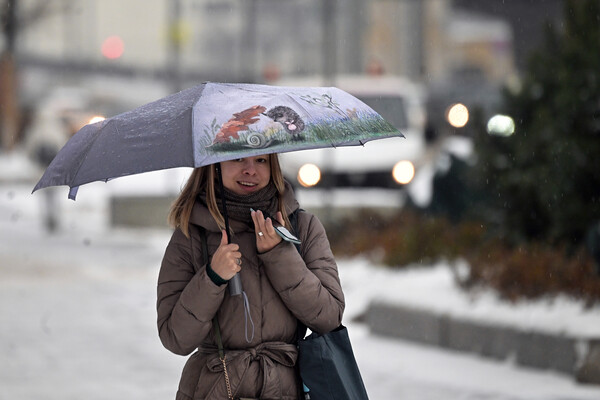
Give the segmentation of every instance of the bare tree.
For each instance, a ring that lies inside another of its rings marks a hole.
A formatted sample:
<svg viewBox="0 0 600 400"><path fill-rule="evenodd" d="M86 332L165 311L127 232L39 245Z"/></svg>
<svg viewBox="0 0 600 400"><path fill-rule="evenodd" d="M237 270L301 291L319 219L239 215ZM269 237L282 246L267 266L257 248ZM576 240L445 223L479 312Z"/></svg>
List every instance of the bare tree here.
<svg viewBox="0 0 600 400"><path fill-rule="evenodd" d="M16 141L20 116L17 97L16 80L15 62L14 58L17 28L16 15L17 0L5 0L2 5L2 13L1 17L2 31L5 41L4 47L0 57L0 144L2 149L10 150L15 145Z"/></svg>
<svg viewBox="0 0 600 400"><path fill-rule="evenodd" d="M19 0L1 0L0 5L0 29L5 42L0 55L0 149L9 150L13 148L18 140L21 123L21 111L19 107L19 97L17 81L18 75L16 59L17 47L17 36L22 29L36 22L49 13L50 7L50 1L40 1L25 12L19 12Z"/></svg>

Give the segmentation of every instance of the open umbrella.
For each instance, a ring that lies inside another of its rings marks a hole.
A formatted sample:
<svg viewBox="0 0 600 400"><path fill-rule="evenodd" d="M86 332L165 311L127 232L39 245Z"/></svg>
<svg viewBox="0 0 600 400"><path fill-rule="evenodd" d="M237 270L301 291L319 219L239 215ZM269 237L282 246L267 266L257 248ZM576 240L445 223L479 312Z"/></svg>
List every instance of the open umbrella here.
<svg viewBox="0 0 600 400"><path fill-rule="evenodd" d="M212 83L207 82L97 123L86 125L71 138L55 157L33 190L54 186L66 185L70 187L69 198L75 200L78 186L95 181L105 181L122 176L177 167L197 167L233 159L266 154L327 147L361 145L370 140L403 135L371 108L350 94L333 87L285 87L251 84Z"/></svg>

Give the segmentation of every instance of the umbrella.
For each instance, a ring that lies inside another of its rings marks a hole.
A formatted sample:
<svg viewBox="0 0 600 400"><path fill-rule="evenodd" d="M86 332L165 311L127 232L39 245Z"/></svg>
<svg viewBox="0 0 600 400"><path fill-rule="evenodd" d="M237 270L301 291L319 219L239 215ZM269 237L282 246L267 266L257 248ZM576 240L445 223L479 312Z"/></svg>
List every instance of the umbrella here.
<svg viewBox="0 0 600 400"><path fill-rule="evenodd" d="M50 164L33 191L50 186L66 185L70 187L69 198L75 200L79 185L140 173L178 167L199 167L228 160L252 156L326 147L361 145L370 140L403 135L375 111L353 96L335 87L284 87L250 84L213 83L207 82L97 123L86 125L69 140ZM233 296L243 293L238 274L230 282L229 290ZM228 217L223 203L226 230L229 238Z"/></svg>
<svg viewBox="0 0 600 400"><path fill-rule="evenodd" d="M157 170L180 167L199 167L228 160L259 155L327 147L361 145L370 140L403 135L375 111L352 95L334 87L287 87L250 84L216 83L206 82L97 123L86 125L69 140L52 161L33 190L54 186L66 185L70 187L69 198L75 200L79 185L97 181L107 181L114 178Z"/></svg>

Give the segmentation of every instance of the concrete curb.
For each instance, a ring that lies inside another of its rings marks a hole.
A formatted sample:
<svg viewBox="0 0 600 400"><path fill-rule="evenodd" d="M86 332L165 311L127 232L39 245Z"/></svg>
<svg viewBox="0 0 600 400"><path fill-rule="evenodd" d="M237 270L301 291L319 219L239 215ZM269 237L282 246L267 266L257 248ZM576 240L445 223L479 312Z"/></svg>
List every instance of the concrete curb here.
<svg viewBox="0 0 600 400"><path fill-rule="evenodd" d="M113 196L110 200L110 209L111 225L117 227L156 228L168 228L167 218L170 207L176 196L132 196Z"/></svg>
<svg viewBox="0 0 600 400"><path fill-rule="evenodd" d="M373 333L400 338L453 350L473 353L499 360L513 359L519 365L535 368L553 370L572 375L581 383L600 384L600 339L584 339L534 332L523 332L511 327L487 325L479 322L458 319L411 307L380 302L374 302L369 305L366 316L367 324Z"/></svg>

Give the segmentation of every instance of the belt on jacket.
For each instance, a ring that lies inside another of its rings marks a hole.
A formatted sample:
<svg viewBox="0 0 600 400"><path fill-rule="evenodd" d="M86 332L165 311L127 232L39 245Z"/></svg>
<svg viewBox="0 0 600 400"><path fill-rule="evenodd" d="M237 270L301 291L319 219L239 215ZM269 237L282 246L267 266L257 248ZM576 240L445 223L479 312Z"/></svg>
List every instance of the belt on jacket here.
<svg viewBox="0 0 600 400"><path fill-rule="evenodd" d="M237 375L241 377L240 382L231 382L232 389L234 393L244 377L252 361L260 361L263 372L263 390L267 385L266 379L269 375L266 371L271 368L276 364L278 364L288 367L295 367L298 354L296 345L282 342L266 342L250 348L231 350L225 350L225 357L228 370L231 376L231 369L237 369ZM219 357L218 351L216 347L208 347L201 346L197 350L204 354L208 354L212 355L207 361L207 366L210 371L215 372L223 371L223 364Z"/></svg>

